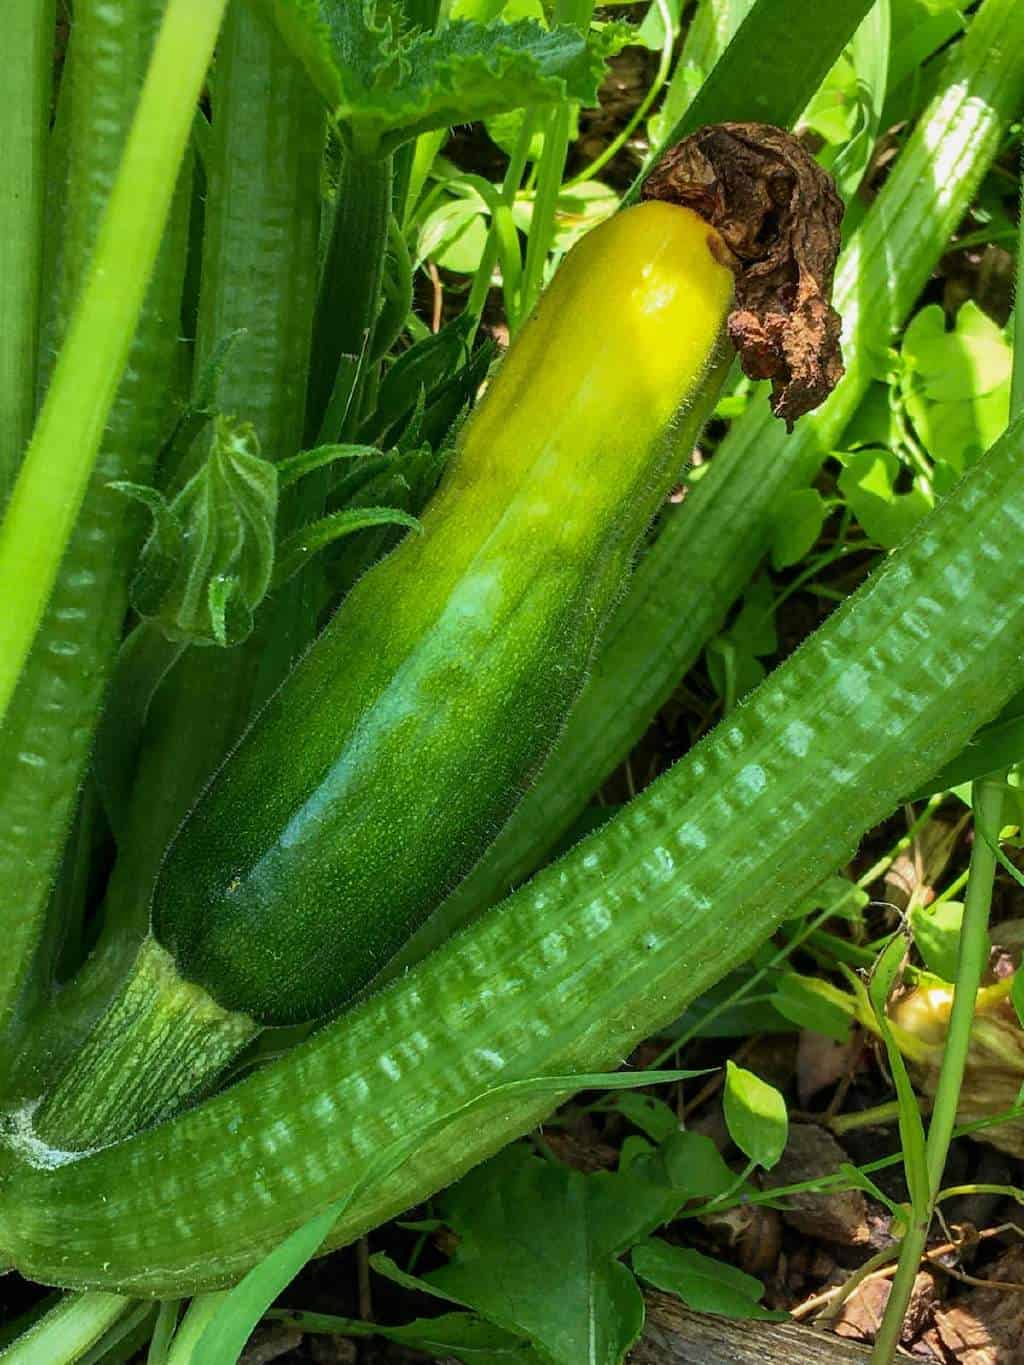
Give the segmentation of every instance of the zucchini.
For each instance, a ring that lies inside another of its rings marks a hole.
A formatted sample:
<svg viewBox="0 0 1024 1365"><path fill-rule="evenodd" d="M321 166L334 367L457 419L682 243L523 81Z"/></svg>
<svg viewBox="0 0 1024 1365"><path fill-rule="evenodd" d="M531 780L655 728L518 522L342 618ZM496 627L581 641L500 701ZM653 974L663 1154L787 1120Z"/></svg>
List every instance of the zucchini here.
<svg viewBox="0 0 1024 1365"><path fill-rule="evenodd" d="M710 252L708 223L686 208L653 202L621 214L589 235L572 252L469 423L421 528L357 585L320 639L259 716L173 841L156 886L151 931L186 980L202 987L223 1008L271 1025L320 1017L364 986L475 860L509 813L554 740L582 683L600 626L620 594L637 542L677 474L717 384L704 382L716 362L733 291L732 271Z"/></svg>

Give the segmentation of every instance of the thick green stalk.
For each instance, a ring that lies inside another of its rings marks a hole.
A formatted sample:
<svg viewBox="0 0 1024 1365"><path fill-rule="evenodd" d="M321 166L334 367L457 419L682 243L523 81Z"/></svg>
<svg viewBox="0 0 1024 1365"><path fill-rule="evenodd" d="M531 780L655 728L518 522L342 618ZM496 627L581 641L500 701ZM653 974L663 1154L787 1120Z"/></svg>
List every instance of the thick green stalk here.
<svg viewBox="0 0 1024 1365"><path fill-rule="evenodd" d="M0 510L4 505L30 434L35 411L35 380L41 284L45 172L51 88L55 14L54 0L11 0L4 17L5 50L4 55L5 87L4 109L0 122L0 171L5 189L0 197Z"/></svg>
<svg viewBox="0 0 1024 1365"><path fill-rule="evenodd" d="M1024 601L1017 590L1024 533L1024 424L1018 423L855 595L714 733L600 832L407 975L299 1048L216 1099L121 1144L59 1165L56 1154L40 1153L37 1168L9 1151L0 1212L0 1246L24 1273L41 1281L169 1295L231 1280L320 1208L355 1191L329 1240L348 1240L440 1187L543 1118L559 1097L523 1094L531 1078L589 1072L616 1063L746 956L829 871L851 857L860 836L951 754L1024 683ZM372 1178L396 1143L409 1157L383 1181Z"/></svg>
<svg viewBox="0 0 1024 1365"><path fill-rule="evenodd" d="M53 588L101 444L104 429L126 362L172 201L178 170L185 152L196 103L218 31L224 0L168 0L165 16L87 276L0 531L0 588L6 608L0 620L0 718L5 714Z"/></svg>
<svg viewBox="0 0 1024 1365"><path fill-rule="evenodd" d="M48 1093L32 1117L34 1134L51 1148L80 1150L116 1141L180 1108L185 1099L216 1077L259 1030L251 1019L222 1009L200 988L182 982L168 954L157 943L146 941L128 985L75 1056L75 1065Z"/></svg>
<svg viewBox="0 0 1024 1365"><path fill-rule="evenodd" d="M41 1318L5 1350L0 1351L1 1365L39 1365L44 1361L49 1365L71 1365L82 1358L131 1308L131 1300L122 1296L100 1292L69 1295Z"/></svg>
<svg viewBox="0 0 1024 1365"><path fill-rule="evenodd" d="M652 135L660 141L664 132L676 126L682 118L700 85L713 68L752 6L754 0L723 0L720 4L702 0L686 31L681 50L671 75L660 110L651 120Z"/></svg>
<svg viewBox="0 0 1024 1365"><path fill-rule="evenodd" d="M225 336L240 330L220 378L216 399L225 412L254 419L264 452L279 458L294 453L301 443L315 279L322 111L303 71L284 51L274 31L246 4L231 8L219 49L214 135L207 159L209 176L197 356L199 370ZM58 1064L89 1030L131 964L146 927L150 889L167 841L259 700L280 679L312 628L312 614L302 608L299 579L268 604L253 638L238 648L192 650L179 662L153 701L133 804L135 823L126 830L108 891L104 932L93 956L61 994L47 1019L41 1020L17 1060L19 1088L31 1087L33 1072ZM297 498L282 508L281 525L309 512Z"/></svg>
<svg viewBox="0 0 1024 1365"><path fill-rule="evenodd" d="M180 186L129 355L129 363L108 418L101 449L37 636L0 732L0 914L6 968L0 976L0 1030L8 1029L15 1011L29 1004L25 992L45 922L47 904L84 772L126 608L126 579L142 526L108 485L112 480L149 480L166 421L180 330L179 313L188 211L187 184ZM71 301L85 273L130 126L164 0L146 0L115 18L109 5L85 0L76 7L74 50L61 95L61 119L74 104L70 157L55 167L52 197L67 203L57 276L51 283L53 320L59 336Z"/></svg>
<svg viewBox="0 0 1024 1365"><path fill-rule="evenodd" d="M868 12L875 0L835 0L828 6L807 5L806 0L761 0L743 5L740 1L728 4L729 13L717 34L702 33L698 41L709 58L718 58L711 73L688 104L679 97L680 115L672 125L663 117L666 145L671 145L703 125L728 119L758 120L785 126L794 122ZM634 185L626 199L632 201L638 186Z"/></svg>
<svg viewBox="0 0 1024 1365"><path fill-rule="evenodd" d="M622 606L609 625L591 677L541 775L481 863L401 957L411 962L526 876L572 824L601 782L624 760L750 580L771 541L775 511L786 492L809 483L868 389L878 357L905 319L957 226L1024 98L1024 13L1014 0L987 0L965 41L949 83L916 127L882 190L842 256L836 278L835 301L844 322L843 342L847 373L830 400L788 435L757 400L723 441L706 476L692 488L682 506L667 515L660 537L638 568Z"/></svg>

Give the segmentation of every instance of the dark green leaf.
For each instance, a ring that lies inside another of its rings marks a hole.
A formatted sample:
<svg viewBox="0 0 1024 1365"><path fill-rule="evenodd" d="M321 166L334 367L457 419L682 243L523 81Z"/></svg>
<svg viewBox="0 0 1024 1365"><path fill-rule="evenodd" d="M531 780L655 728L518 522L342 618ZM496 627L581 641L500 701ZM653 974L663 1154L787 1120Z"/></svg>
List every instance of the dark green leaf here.
<svg viewBox="0 0 1024 1365"><path fill-rule="evenodd" d="M687 1248L671 1245L658 1239L652 1239L634 1249L632 1256L633 1267L638 1276L660 1290L675 1294L694 1311L734 1318L755 1318L774 1321L788 1320L788 1314L766 1310L759 1302L765 1290L760 1282L734 1267Z"/></svg>

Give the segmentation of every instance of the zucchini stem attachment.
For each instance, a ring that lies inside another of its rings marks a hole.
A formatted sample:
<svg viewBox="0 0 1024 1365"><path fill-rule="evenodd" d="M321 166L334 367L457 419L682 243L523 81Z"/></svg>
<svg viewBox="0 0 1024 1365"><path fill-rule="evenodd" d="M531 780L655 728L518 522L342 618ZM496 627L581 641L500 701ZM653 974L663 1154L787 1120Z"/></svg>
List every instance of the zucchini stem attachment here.
<svg viewBox="0 0 1024 1365"><path fill-rule="evenodd" d="M222 1009L201 986L187 982L178 974L170 954L150 937L143 944L129 978L82 1048L32 1115L31 1139L52 1152L76 1151L99 1147L125 1138L178 1109L205 1082L213 1082L260 1029L248 1015Z"/></svg>

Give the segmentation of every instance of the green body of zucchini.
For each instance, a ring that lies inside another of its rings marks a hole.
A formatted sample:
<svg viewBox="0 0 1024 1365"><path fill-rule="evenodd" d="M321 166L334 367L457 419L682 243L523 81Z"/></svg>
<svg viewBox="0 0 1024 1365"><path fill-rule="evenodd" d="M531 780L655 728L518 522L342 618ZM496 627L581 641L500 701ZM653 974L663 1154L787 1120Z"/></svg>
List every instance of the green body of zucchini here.
<svg viewBox="0 0 1024 1365"><path fill-rule="evenodd" d="M154 897L153 931L184 977L204 987L220 1005L272 1024L317 1017L363 986L476 858L501 824L549 749L580 686L601 624L621 590L637 542L684 460L715 383L709 383L732 293L732 275L709 250L710 228L690 210L650 203L610 220L576 247L512 350L466 432L422 528L358 584L325 633L262 713L189 818L168 854Z"/></svg>

